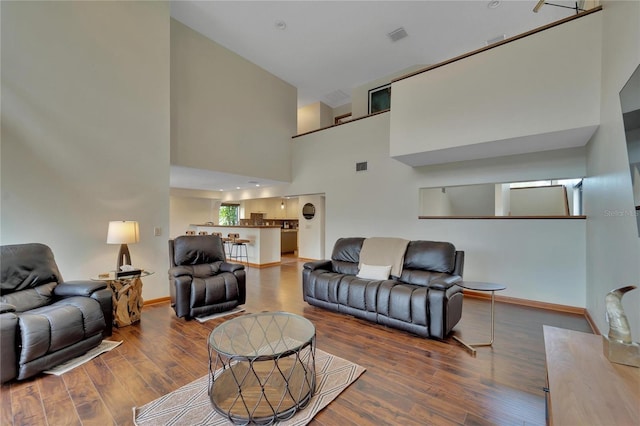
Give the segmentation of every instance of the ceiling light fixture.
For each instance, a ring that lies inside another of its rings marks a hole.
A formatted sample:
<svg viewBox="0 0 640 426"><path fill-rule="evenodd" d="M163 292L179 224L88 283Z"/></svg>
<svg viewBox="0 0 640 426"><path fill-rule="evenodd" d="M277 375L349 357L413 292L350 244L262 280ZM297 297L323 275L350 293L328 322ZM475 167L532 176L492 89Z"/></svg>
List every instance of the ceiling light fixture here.
<svg viewBox="0 0 640 426"><path fill-rule="evenodd" d="M490 9L494 9L498 7L502 3L498 0L491 0L487 5L488 8Z"/></svg>
<svg viewBox="0 0 640 426"><path fill-rule="evenodd" d="M286 22L282 20L276 20L274 26L279 30L285 30L287 26Z"/></svg>

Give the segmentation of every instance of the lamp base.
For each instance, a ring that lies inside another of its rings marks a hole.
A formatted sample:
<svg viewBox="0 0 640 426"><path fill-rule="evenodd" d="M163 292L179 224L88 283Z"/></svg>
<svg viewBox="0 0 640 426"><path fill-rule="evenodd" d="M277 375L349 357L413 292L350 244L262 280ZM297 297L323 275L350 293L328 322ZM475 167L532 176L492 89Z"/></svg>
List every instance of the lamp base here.
<svg viewBox="0 0 640 426"><path fill-rule="evenodd" d="M116 273L121 272L121 266L126 265L131 265L131 259L129 250L127 244L121 244L118 255L118 259L117 264Z"/></svg>

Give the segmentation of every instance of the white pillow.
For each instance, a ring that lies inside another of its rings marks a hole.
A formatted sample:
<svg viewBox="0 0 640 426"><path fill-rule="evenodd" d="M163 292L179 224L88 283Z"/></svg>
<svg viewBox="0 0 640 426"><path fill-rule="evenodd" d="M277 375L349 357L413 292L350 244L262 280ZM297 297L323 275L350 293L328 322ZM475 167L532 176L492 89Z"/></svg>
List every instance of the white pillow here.
<svg viewBox="0 0 640 426"><path fill-rule="evenodd" d="M362 264L357 275L358 278L377 280L385 280L389 278L390 272L392 267L391 265L385 266L381 266Z"/></svg>

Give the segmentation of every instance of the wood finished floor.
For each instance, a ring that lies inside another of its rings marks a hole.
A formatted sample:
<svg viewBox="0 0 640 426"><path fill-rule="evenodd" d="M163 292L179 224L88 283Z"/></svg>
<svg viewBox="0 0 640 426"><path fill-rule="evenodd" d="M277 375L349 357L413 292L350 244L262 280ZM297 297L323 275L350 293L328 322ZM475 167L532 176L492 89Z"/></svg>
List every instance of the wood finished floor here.
<svg viewBox="0 0 640 426"><path fill-rule="evenodd" d="M249 268L247 272L248 299L246 311L251 313L282 310L301 314L316 324L318 348L364 366L367 371L312 421L311 425L543 425L545 421L544 393L545 375L543 324L581 331L590 332L589 324L582 316L496 303L496 339L492 348L479 348L475 359L450 337L445 342L427 339L307 305L301 297L301 276L302 262L288 261L281 266L261 269ZM133 425L132 407L142 405L205 375L208 370L207 338L210 331L228 317L201 324L176 318L168 303L144 306L141 323L115 330L111 339L125 341L119 347L60 377L40 375L33 379L3 385L0 389L0 425ZM454 329L456 335L471 341L484 340L489 338L489 300L465 298L462 321Z"/></svg>

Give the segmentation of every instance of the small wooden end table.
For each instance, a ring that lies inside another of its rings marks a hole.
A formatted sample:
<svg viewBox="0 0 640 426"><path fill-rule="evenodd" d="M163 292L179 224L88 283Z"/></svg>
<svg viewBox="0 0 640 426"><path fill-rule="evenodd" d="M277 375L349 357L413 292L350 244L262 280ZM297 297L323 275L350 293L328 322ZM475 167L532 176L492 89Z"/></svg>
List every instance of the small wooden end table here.
<svg viewBox="0 0 640 426"><path fill-rule="evenodd" d="M116 277L115 272L101 274L90 279L97 281L103 281L107 283L108 287L112 292L113 318L113 325L118 328L130 325L136 322L140 321L143 304L142 289L143 284L141 278L153 274L153 272L143 270L140 274L136 275L121 277Z"/></svg>
<svg viewBox="0 0 640 426"><path fill-rule="evenodd" d="M500 284L486 282L466 281L462 281L455 284L465 289L476 291L491 291L491 316L490 341L485 343L467 343L457 336L453 336L453 339L462 344L465 348L469 350L474 357L476 354L476 347L492 346L494 341L495 305L495 292L498 291L505 290L507 286Z"/></svg>

